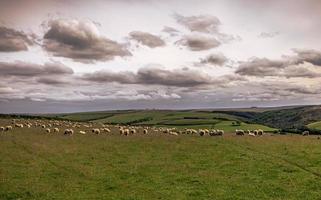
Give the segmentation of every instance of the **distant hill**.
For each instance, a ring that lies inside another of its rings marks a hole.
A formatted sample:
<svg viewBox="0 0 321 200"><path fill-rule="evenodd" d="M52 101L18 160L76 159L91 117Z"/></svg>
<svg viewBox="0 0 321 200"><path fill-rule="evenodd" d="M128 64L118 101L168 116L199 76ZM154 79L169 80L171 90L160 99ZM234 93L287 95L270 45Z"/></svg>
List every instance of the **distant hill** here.
<svg viewBox="0 0 321 200"><path fill-rule="evenodd" d="M43 118L47 118L76 121L89 121L112 124L137 125L169 126L180 127L188 127L203 128L218 127L229 124L230 127L224 127L230 130L239 127L232 127L242 121L242 128L253 127L248 125L264 125L267 127L277 128L287 132L299 132L308 128L315 131L320 130L319 126L314 123L321 121L321 105L313 105L311 106L298 106L276 107L272 107L234 108L216 109L182 110L130 110L108 111L100 111L60 114L38 115L0 115L0 117L4 117Z"/></svg>

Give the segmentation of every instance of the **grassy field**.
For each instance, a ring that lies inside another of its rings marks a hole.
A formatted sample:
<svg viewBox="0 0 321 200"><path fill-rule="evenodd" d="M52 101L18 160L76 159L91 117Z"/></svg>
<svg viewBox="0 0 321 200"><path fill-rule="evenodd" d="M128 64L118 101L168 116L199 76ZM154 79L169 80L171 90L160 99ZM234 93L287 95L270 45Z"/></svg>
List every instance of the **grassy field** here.
<svg viewBox="0 0 321 200"><path fill-rule="evenodd" d="M117 129L113 129L111 134L62 136L62 134L44 134L44 130L39 128L15 129L11 132L0 133L0 199L118 199L229 199L233 200L242 199L321 199L321 142L316 136L304 137L296 135L266 135L262 137L237 137L227 133L222 137L202 137L195 135L170 136L157 133L153 133L146 135L139 134L127 137L118 135ZM7 120L0 120L0 125L9 124Z"/></svg>
<svg viewBox="0 0 321 200"><path fill-rule="evenodd" d="M233 132L237 129L251 129L262 129L265 131L272 132L276 129L254 123L250 124L243 121L239 127L232 124L236 122L244 120L242 117L221 113L188 110L184 111L155 110L135 110L137 111L99 112L77 113L60 116L64 119L83 121L90 121L98 123L111 124L121 124L140 125L144 125L162 127L174 127L178 129L191 128L198 129L202 128L211 129L209 128L223 129L224 131Z"/></svg>
<svg viewBox="0 0 321 200"><path fill-rule="evenodd" d="M321 121L317 121L319 122L315 122L307 125L308 127L309 128L319 130L321 130Z"/></svg>

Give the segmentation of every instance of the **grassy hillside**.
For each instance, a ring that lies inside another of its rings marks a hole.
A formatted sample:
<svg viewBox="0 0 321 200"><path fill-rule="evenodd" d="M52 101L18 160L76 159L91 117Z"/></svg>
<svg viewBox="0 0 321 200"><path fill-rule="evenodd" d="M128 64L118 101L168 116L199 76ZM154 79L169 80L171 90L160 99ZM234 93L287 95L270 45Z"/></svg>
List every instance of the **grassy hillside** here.
<svg viewBox="0 0 321 200"><path fill-rule="evenodd" d="M307 126L311 123L321 121L321 106L288 106L290 107L260 108L223 109L211 110L135 110L113 111L92 112L76 113L53 115L42 115L39 117L52 117L64 120L83 121L90 121L111 124L138 125L163 126L167 126L181 128L187 127L192 128L200 128L223 127L227 130L244 129L252 129L256 127L259 127L265 130L274 130L268 127L271 127L284 130L286 132L296 132L301 133L304 129L309 128L315 130L312 126ZM222 124L230 124L241 121L243 126L238 127L221 125ZM320 133L316 131L315 133Z"/></svg>
<svg viewBox="0 0 321 200"><path fill-rule="evenodd" d="M258 137L236 137L228 134L222 137L203 137L187 135L177 136L162 135L154 133L147 135L119 136L113 128L111 134L91 135L93 134L81 135L77 134L71 137L60 134L44 134L44 130L39 128L15 129L9 133L0 133L0 199L33 199L37 200L62 199L125 199L185 199L194 200L205 199L236 200L258 199L262 200L269 199L287 200L292 199L321 199L321 142L314 137L290 136L283 136L279 135ZM0 119L0 125L10 123Z"/></svg>
<svg viewBox="0 0 321 200"><path fill-rule="evenodd" d="M317 130L321 130L321 121L316 122L312 123L311 123L307 125L308 127L308 128Z"/></svg>

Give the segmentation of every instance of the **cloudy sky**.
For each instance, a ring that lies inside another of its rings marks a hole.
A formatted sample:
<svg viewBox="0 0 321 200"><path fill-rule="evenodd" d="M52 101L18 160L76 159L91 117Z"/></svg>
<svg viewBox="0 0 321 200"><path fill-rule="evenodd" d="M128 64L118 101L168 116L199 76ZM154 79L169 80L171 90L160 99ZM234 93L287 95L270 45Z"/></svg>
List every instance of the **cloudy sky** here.
<svg viewBox="0 0 321 200"><path fill-rule="evenodd" d="M321 2L317 0L273 0L267 1L245 0L93 0L0 0L0 113L23 112L31 113L50 112L69 112L95 110L124 109L178 109L295 105L300 104L320 104L321 92Z"/></svg>

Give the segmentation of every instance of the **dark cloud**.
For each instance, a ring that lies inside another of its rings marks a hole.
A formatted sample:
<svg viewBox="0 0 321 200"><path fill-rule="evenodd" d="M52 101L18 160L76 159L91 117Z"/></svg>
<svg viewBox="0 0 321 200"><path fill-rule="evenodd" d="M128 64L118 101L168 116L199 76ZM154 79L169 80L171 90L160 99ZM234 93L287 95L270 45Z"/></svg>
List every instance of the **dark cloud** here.
<svg viewBox="0 0 321 200"><path fill-rule="evenodd" d="M59 77L40 77L36 79L37 82L42 84L51 85L63 85L68 83L69 82L62 79Z"/></svg>
<svg viewBox="0 0 321 200"><path fill-rule="evenodd" d="M220 46L221 44L216 38L212 37L197 35L189 35L185 36L180 40L175 43L177 44L188 47L190 50L195 51L200 51L207 50Z"/></svg>
<svg viewBox="0 0 321 200"><path fill-rule="evenodd" d="M275 60L271 60L266 58L254 58L249 61L241 63L236 71L236 73L241 75L256 76L262 76L260 77L267 76L274 76L279 73L279 70L285 66L285 63L282 61Z"/></svg>
<svg viewBox="0 0 321 200"><path fill-rule="evenodd" d="M127 50L125 46L116 42L106 38L100 35L98 30L95 24L90 21L68 20L58 19L60 20L53 20L48 23L49 29L44 36L44 44L43 46L46 51L52 52L54 56L66 57L77 61L84 62L90 62L100 60L112 60L116 56L128 56L132 54Z"/></svg>
<svg viewBox="0 0 321 200"><path fill-rule="evenodd" d="M28 50L28 46L33 44L33 42L31 38L25 33L23 31L19 31L9 28L2 26L0 28L0 52L7 52L24 51Z"/></svg>
<svg viewBox="0 0 321 200"><path fill-rule="evenodd" d="M217 33L219 32L219 28L218 28L221 24L220 20L217 17L209 15L188 16L184 16L177 14L173 16L175 17L175 18L178 23L184 26L191 31L207 33Z"/></svg>
<svg viewBox="0 0 321 200"><path fill-rule="evenodd" d="M217 54L211 54L206 57L207 58L201 59L200 63L204 64L208 64L222 66L229 60L221 53Z"/></svg>
<svg viewBox="0 0 321 200"><path fill-rule="evenodd" d="M3 77L10 76L29 77L33 77L49 75L56 75L73 74L73 70L70 68L58 62L50 63L46 63L42 65L29 63L25 62L17 61L16 62L10 63L4 62L0 62L0 76L5 76Z"/></svg>
<svg viewBox="0 0 321 200"><path fill-rule="evenodd" d="M177 35L179 32L178 30L172 27L165 26L162 30L162 32L165 32L173 36Z"/></svg>
<svg viewBox="0 0 321 200"><path fill-rule="evenodd" d="M129 34L132 39L137 41L151 48L159 47L161 46L165 46L165 42L158 36L145 32L137 31L132 31L134 32L130 32Z"/></svg>
<svg viewBox="0 0 321 200"><path fill-rule="evenodd" d="M312 78L321 77L321 73L316 71L312 69L312 66L301 65L306 62L310 63L315 66L321 66L321 52L313 50L293 50L297 55L289 56L283 56L283 60L273 60L265 58L254 58L250 60L245 62L241 62L235 73L242 75L262 77L269 76L280 76L289 78L294 77L299 77Z"/></svg>
<svg viewBox="0 0 321 200"><path fill-rule="evenodd" d="M169 70L158 67L146 67L139 69L137 73L127 72L119 72L117 73L104 71L100 71L92 73L85 74L82 78L89 81L100 82L117 82L123 84L131 84L154 85L176 86L179 87L191 87L210 83L213 81L211 77L204 73L195 70L185 69L187 68L181 69Z"/></svg>
<svg viewBox="0 0 321 200"><path fill-rule="evenodd" d="M298 55L293 59L295 59L297 63L309 62L310 63L317 66L321 66L321 51L313 50L294 49L293 51Z"/></svg>

